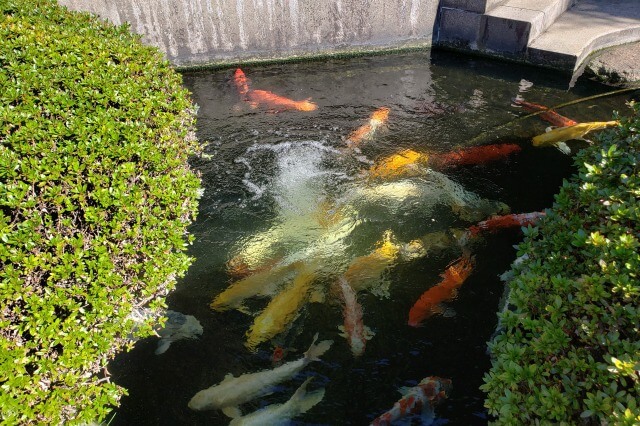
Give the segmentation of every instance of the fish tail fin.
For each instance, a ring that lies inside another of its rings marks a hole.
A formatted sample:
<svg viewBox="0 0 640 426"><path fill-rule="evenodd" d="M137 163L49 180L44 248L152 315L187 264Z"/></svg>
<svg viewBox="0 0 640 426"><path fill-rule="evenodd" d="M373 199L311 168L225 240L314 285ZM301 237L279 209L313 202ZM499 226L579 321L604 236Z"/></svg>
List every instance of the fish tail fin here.
<svg viewBox="0 0 640 426"><path fill-rule="evenodd" d="M318 337L318 333L316 333L313 341L309 348L305 353L306 362L317 361L321 355L323 355L330 347L334 342L331 340L325 340L317 344L315 343Z"/></svg>
<svg viewBox="0 0 640 426"><path fill-rule="evenodd" d="M297 412L303 413L307 411L317 404L323 399L325 392L324 388L311 392L307 393L306 388L308 384L314 377L310 377L296 390L291 399L297 407Z"/></svg>

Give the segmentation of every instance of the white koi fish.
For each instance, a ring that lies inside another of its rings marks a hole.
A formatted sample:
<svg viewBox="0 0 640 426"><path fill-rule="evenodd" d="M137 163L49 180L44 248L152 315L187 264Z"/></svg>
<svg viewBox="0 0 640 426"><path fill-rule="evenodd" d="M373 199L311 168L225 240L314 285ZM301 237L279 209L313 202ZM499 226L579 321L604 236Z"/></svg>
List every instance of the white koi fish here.
<svg viewBox="0 0 640 426"><path fill-rule="evenodd" d="M333 341L326 340L316 344L318 334L316 334L311 345L302 358L289 362L271 370L244 374L238 377L228 374L221 383L198 392L188 403L188 407L193 410L199 411L219 409L228 416L233 418L241 416L239 405L270 393L272 386L291 378L311 362L319 360L319 357L329 349Z"/></svg>
<svg viewBox="0 0 640 426"><path fill-rule="evenodd" d="M323 399L325 392L324 388L319 390L307 393L306 388L308 384L314 377L309 377L296 391L290 399L286 403L280 404L273 404L242 417L235 418L231 421L230 426L248 426L252 425L261 426L266 425L273 426L277 426L289 424L289 421L300 414L304 413L317 404Z"/></svg>
<svg viewBox="0 0 640 426"><path fill-rule="evenodd" d="M203 333L203 328L197 319L190 315L185 315L179 312L168 310L166 312L167 320L164 327L157 332L160 337L155 354L159 355L167 351L172 342L183 339L195 339Z"/></svg>
<svg viewBox="0 0 640 426"><path fill-rule="evenodd" d="M347 281L343 275L338 280L339 293L344 306L343 308L344 324L338 328L342 331L341 335L347 339L353 355L357 357L363 355L366 345L366 341L371 339L375 334L363 324L363 314L362 307L357 300L357 294Z"/></svg>

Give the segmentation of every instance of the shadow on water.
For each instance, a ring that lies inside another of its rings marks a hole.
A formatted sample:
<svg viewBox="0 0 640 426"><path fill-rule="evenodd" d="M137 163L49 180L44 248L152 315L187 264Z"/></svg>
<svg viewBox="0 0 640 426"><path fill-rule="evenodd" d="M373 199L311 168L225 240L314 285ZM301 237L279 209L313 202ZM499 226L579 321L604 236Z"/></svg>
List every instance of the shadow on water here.
<svg viewBox="0 0 640 426"><path fill-rule="evenodd" d="M194 166L202 172L204 191L197 222L190 228L197 241L189 248L196 261L168 299L169 309L197 317L205 331L199 339L175 341L165 354L155 355L158 338L140 340L131 352L119 355L109 366L114 381L129 391L110 424L115 425L225 425L230 420L219 411L194 412L186 406L194 393L220 382L227 373L240 374L271 368L272 343L264 342L254 354L245 349L245 335L254 318L236 310L215 313L208 304L233 282L224 265L229 259L270 238L289 238L289 244L279 248L282 256L322 259L327 269L343 269L352 257L369 254L385 230L392 230L398 240L405 242L429 232L474 224L453 213L442 191L426 192L434 200L396 196L398 204L353 202L358 225L337 243L322 240L322 232L308 224L324 200L348 200L364 187L357 173L372 162L403 149L440 153L457 148L484 132L488 143L517 143L523 150L504 161L445 170L446 177L465 193L506 203L514 213L538 211L550 206L562 180L572 173L572 159L554 148L534 149L529 142L532 135L543 132L547 124L535 117L517 122L497 135L490 130L526 113L510 104L523 78L534 84L522 95L528 100L550 106L607 90L603 87L583 80L568 92L566 76L538 69L441 52L426 52L293 64L248 67L244 70L254 87L296 99L310 98L319 105L317 111L271 113L242 104L230 80L232 70L185 73L184 80L198 106L198 135L211 158L194 160ZM401 395L396 390L432 375L450 378L454 384L450 397L435 409L438 422L459 425L482 425L488 422L479 385L490 365L485 346L497 323L496 311L504 288L498 277L517 256L513 247L521 237L518 231L505 231L488 237L475 249L476 267L449 306L456 313L428 318L420 329L407 326L408 310L421 294L440 280L439 274L459 254L454 248L410 261L397 262L383 274L389 285L390 298L381 298L365 290L357 296L364 309L364 323L376 333L361 357L355 358L336 327L343 323L340 306L328 295L325 303L308 303L299 317L275 341L289 349L284 361L300 358L317 332L321 339L335 340L330 350L292 379L281 383L275 392L242 406L244 414L271 403L286 401L309 374L315 376L312 388L326 387L325 399L291 424L364 425L394 405ZM344 159L345 136L366 121L373 109L383 106L391 108L387 129L362 146L358 158ZM623 96L570 106L560 112L578 121L610 120L612 110L625 110ZM257 313L268 301L254 298L246 304ZM326 285L335 278L329 272L319 278Z"/></svg>

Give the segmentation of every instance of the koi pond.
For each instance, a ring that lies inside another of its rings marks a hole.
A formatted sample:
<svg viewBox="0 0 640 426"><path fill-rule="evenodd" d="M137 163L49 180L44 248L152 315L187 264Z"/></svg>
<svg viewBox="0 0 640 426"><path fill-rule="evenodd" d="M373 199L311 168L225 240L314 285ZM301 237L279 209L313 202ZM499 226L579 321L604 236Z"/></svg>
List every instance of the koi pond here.
<svg viewBox="0 0 640 426"><path fill-rule="evenodd" d="M193 167L201 172L204 190L198 218L190 230L196 240L188 249L196 261L167 299L169 310L181 313L169 322L192 328L177 335L140 340L132 351L118 356L109 367L113 381L129 390L109 423L113 425L227 425L238 405L243 416L278 402L289 411L290 424L339 425L368 425L395 406L402 388L427 389L416 386L425 378L441 378L440 387L426 397L424 411L435 424L482 425L488 421L480 385L490 363L486 343L496 328L499 305L505 285L500 276L518 256L514 247L522 238L521 224L534 223L537 213L551 206L562 181L573 173L572 156L586 141L568 141L566 146L532 147L531 139L552 125L542 118L587 122L612 120L612 110L625 111L625 95L602 97L557 109L561 117L534 116L522 119L534 108L529 102L550 107L612 90L582 78L569 90L567 76L535 68L441 52L414 52L379 56L184 73L184 81L198 107L197 133L207 155L193 160ZM221 383L229 373L237 377L265 370L265 378L232 382L234 390L253 394L226 404L193 398L198 392ZM405 395L404 406L398 405L395 412L420 405ZM429 424L423 416L404 417L411 424ZM307 396L296 401L293 394L305 383ZM487 218L512 218L510 226ZM313 354L308 351L317 333Z"/></svg>

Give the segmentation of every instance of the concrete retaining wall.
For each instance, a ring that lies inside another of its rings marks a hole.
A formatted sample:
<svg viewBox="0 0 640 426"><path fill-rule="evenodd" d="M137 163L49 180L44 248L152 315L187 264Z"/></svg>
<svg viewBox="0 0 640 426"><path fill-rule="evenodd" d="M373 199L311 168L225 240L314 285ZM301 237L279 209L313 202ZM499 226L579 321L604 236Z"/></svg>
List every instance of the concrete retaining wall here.
<svg viewBox="0 0 640 426"><path fill-rule="evenodd" d="M141 34L144 42L160 48L174 65L184 66L266 59L275 59L293 56L306 56L379 49L431 45L433 29L439 0L178 0L58 0L70 9L92 12L115 24L130 23L132 31Z"/></svg>

